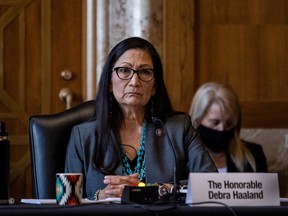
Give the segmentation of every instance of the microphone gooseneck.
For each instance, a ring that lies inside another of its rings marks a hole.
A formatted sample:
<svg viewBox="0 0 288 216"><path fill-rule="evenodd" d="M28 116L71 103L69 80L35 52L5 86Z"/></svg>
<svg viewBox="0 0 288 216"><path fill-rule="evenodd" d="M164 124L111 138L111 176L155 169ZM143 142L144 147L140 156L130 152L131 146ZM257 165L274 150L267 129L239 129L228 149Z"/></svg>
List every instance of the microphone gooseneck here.
<svg viewBox="0 0 288 216"><path fill-rule="evenodd" d="M163 129L168 139L169 145L171 146L173 153L175 161L175 164L173 168L173 186L172 193L173 197L170 197L170 200L173 201L179 201L180 199L179 175L178 171L179 169L178 160L175 148L171 139L169 135L168 131L166 127L160 118L156 117L152 117L152 122L155 124L156 128L159 126L159 122Z"/></svg>

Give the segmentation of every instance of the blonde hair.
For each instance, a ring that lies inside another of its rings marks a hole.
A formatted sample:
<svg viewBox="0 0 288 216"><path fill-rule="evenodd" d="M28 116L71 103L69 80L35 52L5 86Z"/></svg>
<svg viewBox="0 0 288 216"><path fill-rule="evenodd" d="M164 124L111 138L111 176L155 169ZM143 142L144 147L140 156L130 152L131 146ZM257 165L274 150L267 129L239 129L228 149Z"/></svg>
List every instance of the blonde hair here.
<svg viewBox="0 0 288 216"><path fill-rule="evenodd" d="M239 136L241 125L241 116L240 103L237 95L234 91L229 85L213 82L209 82L202 85L196 92L193 98L189 112L193 126L196 128L200 125L201 121L208 111L208 110L213 103L216 103L219 107L222 113L222 115L227 114L230 116L233 125L235 129L234 137L229 144L229 152L232 160L236 166L239 171L243 171L246 163L248 162L251 166L254 172L256 168L255 160L248 148L241 141Z"/></svg>

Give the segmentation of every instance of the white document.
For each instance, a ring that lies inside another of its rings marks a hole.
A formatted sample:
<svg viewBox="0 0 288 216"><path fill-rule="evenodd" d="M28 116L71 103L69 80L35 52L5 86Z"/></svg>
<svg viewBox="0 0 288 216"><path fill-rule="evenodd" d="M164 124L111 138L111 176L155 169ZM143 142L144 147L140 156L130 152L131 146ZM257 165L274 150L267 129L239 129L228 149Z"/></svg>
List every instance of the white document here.
<svg viewBox="0 0 288 216"><path fill-rule="evenodd" d="M56 204L56 200L54 199L21 199L21 203L30 204Z"/></svg>
<svg viewBox="0 0 288 216"><path fill-rule="evenodd" d="M111 197L106 199L100 200L94 200L84 199L82 200L82 204L102 203L121 203L121 198ZM21 199L21 203L30 204L56 204L56 199Z"/></svg>

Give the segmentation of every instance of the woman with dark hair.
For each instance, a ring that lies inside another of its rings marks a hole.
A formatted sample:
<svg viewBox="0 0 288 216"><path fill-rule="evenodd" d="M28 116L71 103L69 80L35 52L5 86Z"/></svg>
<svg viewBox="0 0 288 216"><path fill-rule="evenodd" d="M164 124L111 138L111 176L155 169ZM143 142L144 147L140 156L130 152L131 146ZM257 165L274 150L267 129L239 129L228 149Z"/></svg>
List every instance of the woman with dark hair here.
<svg viewBox="0 0 288 216"><path fill-rule="evenodd" d="M102 72L98 88L96 100L96 116L92 120L73 127L66 157L65 172L81 172L84 176L84 195L91 199L104 199L109 196L121 197L125 185L134 185L140 182L153 183L164 183L173 182L174 169L176 165L180 181L188 178L189 172L218 172L213 162L192 125L189 116L183 113L177 113L173 111L164 81L162 63L157 51L151 43L144 39L137 37L132 37L119 42L110 52Z"/></svg>

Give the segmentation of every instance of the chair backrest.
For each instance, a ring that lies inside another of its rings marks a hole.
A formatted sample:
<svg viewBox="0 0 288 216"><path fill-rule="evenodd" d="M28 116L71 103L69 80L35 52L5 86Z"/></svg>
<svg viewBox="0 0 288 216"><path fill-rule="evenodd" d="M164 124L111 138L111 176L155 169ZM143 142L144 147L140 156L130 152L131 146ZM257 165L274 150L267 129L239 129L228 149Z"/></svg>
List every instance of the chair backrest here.
<svg viewBox="0 0 288 216"><path fill-rule="evenodd" d="M56 114L31 116L29 122L29 134L30 146L31 160L33 188L33 192L34 198L41 199L55 199L55 177L56 173L64 172L66 150L70 135L73 126L89 119L94 116L95 108L95 101L91 100L83 103L72 108Z"/></svg>

